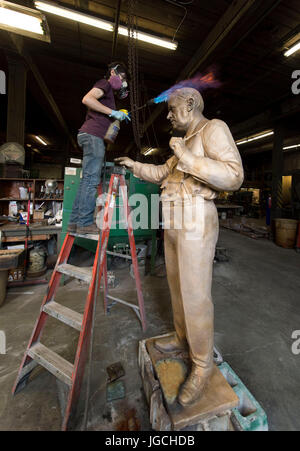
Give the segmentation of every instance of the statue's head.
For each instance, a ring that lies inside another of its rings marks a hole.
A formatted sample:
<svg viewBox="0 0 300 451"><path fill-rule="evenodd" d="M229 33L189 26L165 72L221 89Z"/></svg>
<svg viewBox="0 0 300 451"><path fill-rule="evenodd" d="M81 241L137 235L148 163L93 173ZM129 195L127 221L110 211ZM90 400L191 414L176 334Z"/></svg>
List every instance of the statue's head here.
<svg viewBox="0 0 300 451"><path fill-rule="evenodd" d="M170 121L172 125L173 129L180 131L187 131L191 123L195 116L203 113L204 107L204 103L203 99L201 95L196 89L192 88L183 88L175 90L169 97L168 102L168 108L169 112L167 117Z"/></svg>

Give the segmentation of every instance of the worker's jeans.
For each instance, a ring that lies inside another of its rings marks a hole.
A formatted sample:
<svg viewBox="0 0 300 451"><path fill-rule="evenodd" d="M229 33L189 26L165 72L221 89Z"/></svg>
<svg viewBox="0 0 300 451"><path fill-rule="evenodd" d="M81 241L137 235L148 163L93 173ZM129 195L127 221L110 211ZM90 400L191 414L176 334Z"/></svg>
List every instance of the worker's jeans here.
<svg viewBox="0 0 300 451"><path fill-rule="evenodd" d="M69 221L70 224L76 224L81 227L85 227L91 225L94 221L94 213L96 201L97 188L100 182L102 168L104 160L105 150L105 145L102 139L86 133L79 133L77 139L79 145L83 150L82 177L80 183L73 206Z"/></svg>

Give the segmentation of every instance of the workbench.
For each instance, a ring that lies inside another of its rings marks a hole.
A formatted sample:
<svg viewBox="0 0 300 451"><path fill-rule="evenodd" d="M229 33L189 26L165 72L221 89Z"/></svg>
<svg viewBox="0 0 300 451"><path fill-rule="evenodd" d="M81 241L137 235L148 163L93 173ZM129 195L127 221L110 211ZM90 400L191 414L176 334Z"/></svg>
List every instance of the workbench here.
<svg viewBox="0 0 300 451"><path fill-rule="evenodd" d="M61 226L49 225L44 225L40 223L29 224L29 241L41 241L50 239L54 235L56 234L58 250L60 245ZM26 237L26 225L10 223L0 226L0 243L20 242L24 242Z"/></svg>
<svg viewBox="0 0 300 451"><path fill-rule="evenodd" d="M231 204L216 204L216 208L219 210L223 210L228 211L228 210L237 211L241 211L243 210L243 206L239 205Z"/></svg>

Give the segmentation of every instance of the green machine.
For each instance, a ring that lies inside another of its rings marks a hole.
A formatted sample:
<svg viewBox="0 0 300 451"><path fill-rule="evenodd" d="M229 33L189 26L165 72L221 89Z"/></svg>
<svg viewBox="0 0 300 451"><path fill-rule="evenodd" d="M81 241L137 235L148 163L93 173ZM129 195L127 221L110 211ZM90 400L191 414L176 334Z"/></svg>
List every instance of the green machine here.
<svg viewBox="0 0 300 451"><path fill-rule="evenodd" d="M159 186L144 181L134 176L130 171L126 170L125 179L128 191L128 197L132 212L133 223L135 242L137 243L152 241L152 249L151 253L152 259L152 269L156 253L156 236L157 228L151 228L151 221L152 205L158 206L157 201L159 193ZM70 215L80 181L82 168L65 167L64 188L63 216L61 244L65 237ZM129 243L127 229L121 227L118 223L122 217L120 214L123 210L122 199L117 195L113 218L113 224L117 223L116 227L111 227L108 249L112 250L115 245L123 245ZM93 252L96 251L97 242L87 239L77 237L75 241L77 245ZM105 192L107 192L111 174L114 166L114 163L106 163L105 178ZM154 208L156 209L155 215L158 216L158 208ZM144 218L141 222L141 214Z"/></svg>

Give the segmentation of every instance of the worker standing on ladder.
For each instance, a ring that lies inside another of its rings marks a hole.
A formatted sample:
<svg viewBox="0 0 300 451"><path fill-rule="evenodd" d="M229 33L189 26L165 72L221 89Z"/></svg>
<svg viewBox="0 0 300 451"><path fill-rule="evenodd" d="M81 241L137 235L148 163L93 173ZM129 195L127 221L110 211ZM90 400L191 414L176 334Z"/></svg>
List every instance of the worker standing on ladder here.
<svg viewBox="0 0 300 451"><path fill-rule="evenodd" d="M128 94L127 87L127 71L126 66L122 63L111 63L108 67L106 78L97 81L93 87L83 98L82 102L88 109L85 121L79 131L77 139L79 145L83 150L82 176L70 216L67 230L69 233L90 234L97 234L99 230L94 222L94 214L96 199L97 188L100 182L105 153L105 144L104 139L109 128L114 120L129 120L128 115L122 111L116 111L115 96L115 92L122 99L126 98Z"/></svg>

